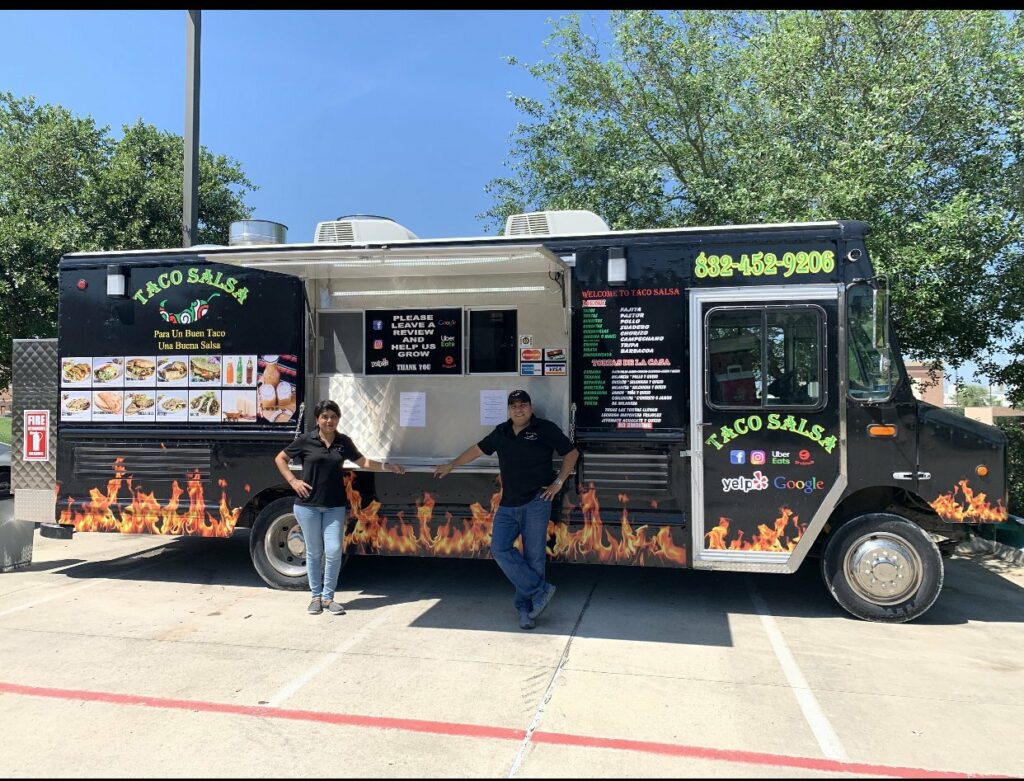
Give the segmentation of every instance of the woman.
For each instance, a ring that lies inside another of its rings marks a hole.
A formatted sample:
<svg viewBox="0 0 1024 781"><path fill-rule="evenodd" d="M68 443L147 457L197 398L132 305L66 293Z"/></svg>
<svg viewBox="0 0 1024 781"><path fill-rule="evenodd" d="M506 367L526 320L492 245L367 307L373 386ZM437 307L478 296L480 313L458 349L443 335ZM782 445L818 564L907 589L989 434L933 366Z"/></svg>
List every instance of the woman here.
<svg viewBox="0 0 1024 781"><path fill-rule="evenodd" d="M341 415L339 405L331 400L322 400L315 407L316 428L296 439L275 457L275 462L281 474L298 496L294 506L294 513L303 533L307 557L307 572L312 598L307 610L311 614L320 614L325 610L336 615L345 614L344 606L333 599L341 564L345 521L346 494L342 476L344 461L348 460L367 470L406 474L402 465L375 462L363 456L348 436L336 430ZM302 461L302 480L298 479L289 471L288 463L293 457Z"/></svg>

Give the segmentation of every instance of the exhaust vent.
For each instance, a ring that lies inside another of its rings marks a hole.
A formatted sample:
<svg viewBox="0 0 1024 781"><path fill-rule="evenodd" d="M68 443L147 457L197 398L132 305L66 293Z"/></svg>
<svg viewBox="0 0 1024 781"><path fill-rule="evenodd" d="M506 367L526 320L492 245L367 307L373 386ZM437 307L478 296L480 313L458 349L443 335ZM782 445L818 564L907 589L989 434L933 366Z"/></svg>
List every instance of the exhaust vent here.
<svg viewBox="0 0 1024 781"><path fill-rule="evenodd" d="M345 215L332 221L317 223L314 239L314 243L374 243L417 239L416 234L389 218L373 215Z"/></svg>
<svg viewBox="0 0 1024 781"><path fill-rule="evenodd" d="M275 244L286 244L287 226L277 222L261 220L243 220L232 222L229 227L229 246L249 246Z"/></svg>
<svg viewBox="0 0 1024 781"><path fill-rule="evenodd" d="M505 236L522 235L554 235L610 232L610 228L604 220L596 214L587 210L552 210L511 215L506 221Z"/></svg>

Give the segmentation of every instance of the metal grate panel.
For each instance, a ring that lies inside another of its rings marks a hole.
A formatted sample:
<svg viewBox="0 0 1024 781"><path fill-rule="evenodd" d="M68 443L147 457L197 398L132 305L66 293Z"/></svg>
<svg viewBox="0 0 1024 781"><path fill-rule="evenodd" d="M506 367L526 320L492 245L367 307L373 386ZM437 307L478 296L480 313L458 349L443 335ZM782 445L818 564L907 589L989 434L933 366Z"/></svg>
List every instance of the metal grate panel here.
<svg viewBox="0 0 1024 781"><path fill-rule="evenodd" d="M138 478L167 479L183 473L191 475L197 472L201 479L208 479L211 471L212 457L211 447L179 447L165 448L158 445L147 446L113 441L100 446L88 445L74 445L73 450L73 473L76 478L105 480L110 478L113 471L115 454L119 458L126 474Z"/></svg>
<svg viewBox="0 0 1024 781"><path fill-rule="evenodd" d="M12 405L13 409L12 430L12 490L25 489L38 489L53 492L56 478L56 434L59 401L57 339L14 339L12 347ZM22 460L23 424L23 412L27 409L47 409L50 413L49 437L50 459L46 462L26 462Z"/></svg>
<svg viewBox="0 0 1024 781"><path fill-rule="evenodd" d="M595 452L587 450L582 460L582 479L584 484L593 483L598 490L666 491L669 487L669 456L667 452L631 453L613 453Z"/></svg>

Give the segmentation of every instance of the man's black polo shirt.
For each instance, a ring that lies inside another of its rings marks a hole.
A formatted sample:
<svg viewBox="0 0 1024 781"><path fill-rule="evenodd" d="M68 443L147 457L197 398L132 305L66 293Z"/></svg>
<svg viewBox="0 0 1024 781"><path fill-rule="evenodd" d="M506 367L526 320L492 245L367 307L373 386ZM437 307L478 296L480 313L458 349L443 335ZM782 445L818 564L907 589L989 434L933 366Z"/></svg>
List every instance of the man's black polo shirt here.
<svg viewBox="0 0 1024 781"><path fill-rule="evenodd" d="M296 498L296 504L308 506L331 507L343 507L348 505L342 475L344 460L355 462L363 457L352 441L347 435L337 432L329 449L320 437L318 427L313 430L299 437L283 450L289 458L299 458L302 464L302 480L312 487L311 493L307 499Z"/></svg>
<svg viewBox="0 0 1024 781"><path fill-rule="evenodd" d="M487 456L497 451L503 489L500 505L510 507L522 506L535 498L543 486L549 485L555 477L552 462L552 450L564 456L573 450L575 446L552 421L539 418L534 415L526 427L516 436L511 418L497 427L477 445Z"/></svg>

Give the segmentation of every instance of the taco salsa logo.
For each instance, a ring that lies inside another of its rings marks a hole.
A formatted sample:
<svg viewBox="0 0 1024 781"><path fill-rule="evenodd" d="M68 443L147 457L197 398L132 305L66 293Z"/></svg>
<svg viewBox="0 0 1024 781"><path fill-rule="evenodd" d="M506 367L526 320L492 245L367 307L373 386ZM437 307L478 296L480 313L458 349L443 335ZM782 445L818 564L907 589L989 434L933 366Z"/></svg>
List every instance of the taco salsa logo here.
<svg viewBox="0 0 1024 781"><path fill-rule="evenodd" d="M160 274L155 281L149 281L131 296L143 306L162 292L184 284L199 285L207 285L218 289L230 295L240 304L244 304L248 294L248 289L240 286L236 278L206 269L189 268L186 273L176 269ZM186 324L196 322L208 313L211 300L219 296L220 292L215 292L204 298L194 298L186 309L175 312L166 310L166 298L159 300L159 311L164 321L176 324Z"/></svg>
<svg viewBox="0 0 1024 781"><path fill-rule="evenodd" d="M820 445L830 455L837 442L836 436L824 436L825 428L820 425L810 425L806 418L789 415L783 416L778 413L772 413L766 416L767 424L760 416L754 415L736 418L732 423L722 426L718 432L709 436L704 442L709 445L720 451L729 442L751 432L757 432L764 428L769 431L786 431L803 436Z"/></svg>

